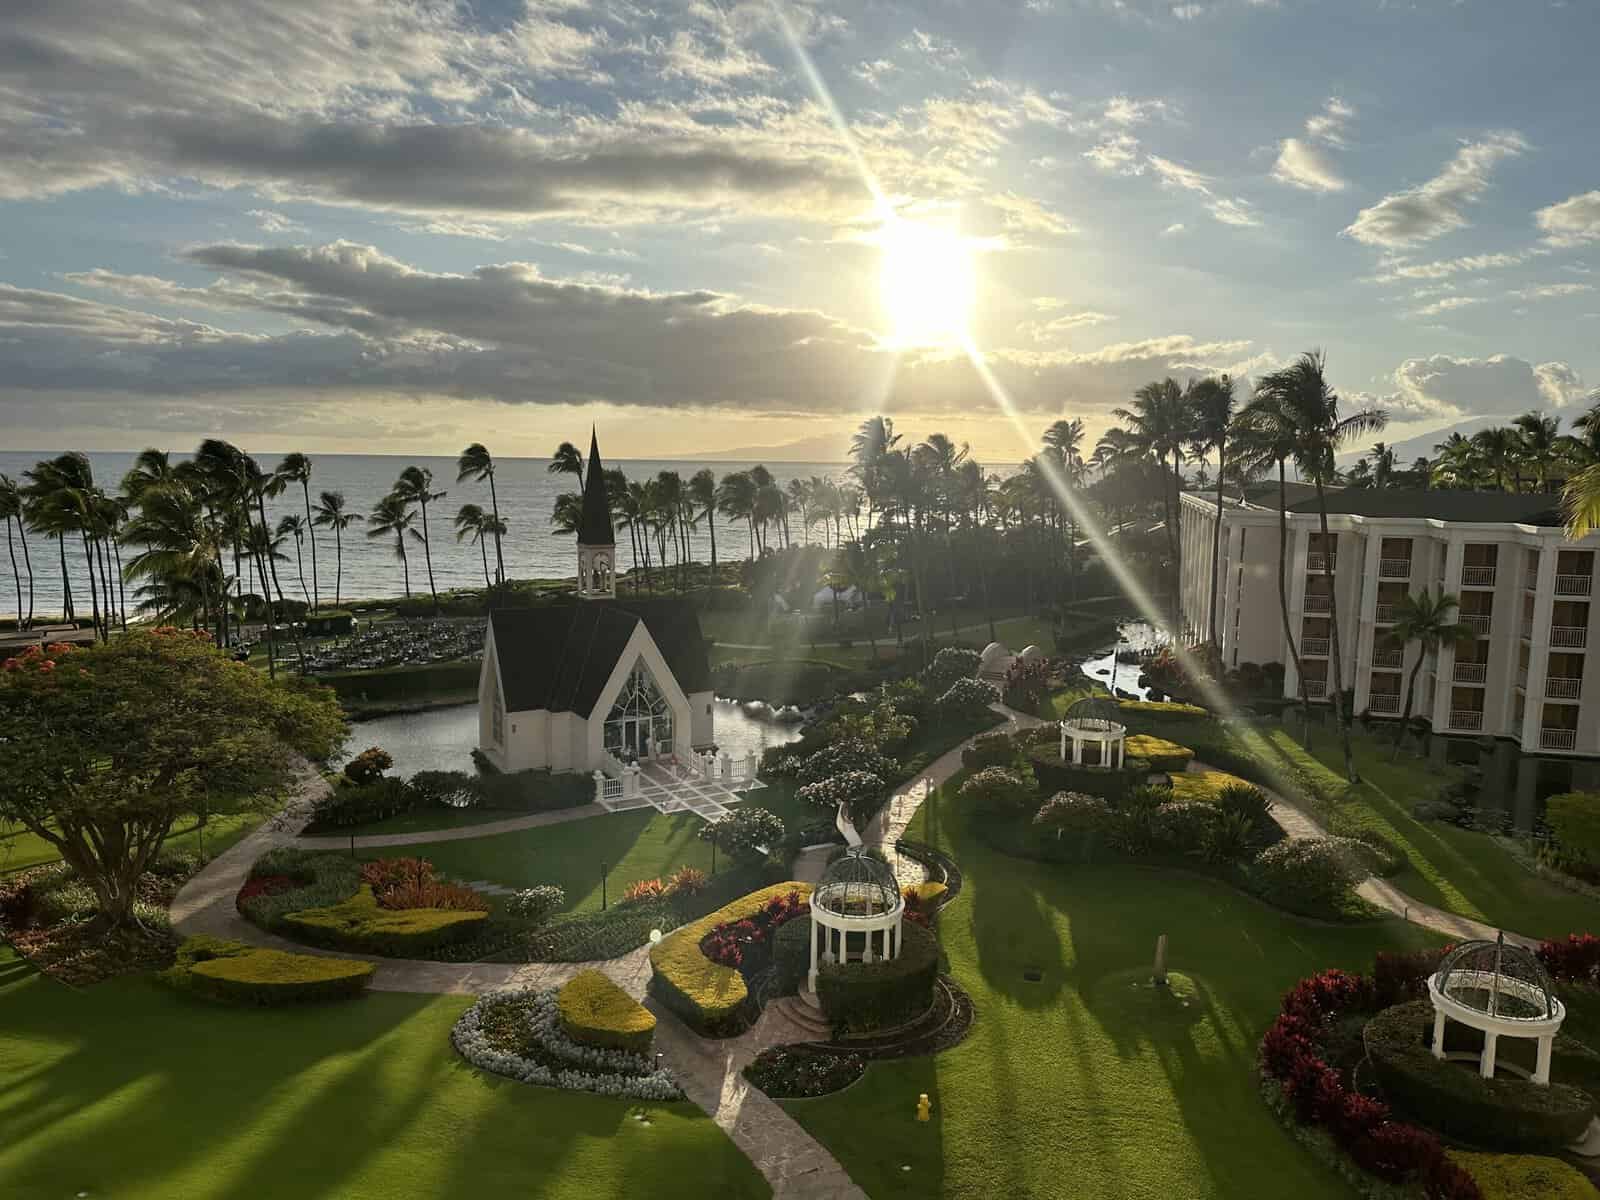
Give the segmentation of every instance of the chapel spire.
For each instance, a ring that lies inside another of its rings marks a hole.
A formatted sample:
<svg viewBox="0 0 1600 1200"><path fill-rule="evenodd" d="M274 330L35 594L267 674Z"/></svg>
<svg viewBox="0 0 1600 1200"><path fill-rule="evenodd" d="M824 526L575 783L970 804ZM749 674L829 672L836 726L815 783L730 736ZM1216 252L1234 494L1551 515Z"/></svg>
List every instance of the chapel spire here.
<svg viewBox="0 0 1600 1200"><path fill-rule="evenodd" d="M578 562L578 596L587 599L615 598L614 564L615 560L615 539L603 466L597 442L597 431L592 427L590 452L584 469L582 502L577 534Z"/></svg>

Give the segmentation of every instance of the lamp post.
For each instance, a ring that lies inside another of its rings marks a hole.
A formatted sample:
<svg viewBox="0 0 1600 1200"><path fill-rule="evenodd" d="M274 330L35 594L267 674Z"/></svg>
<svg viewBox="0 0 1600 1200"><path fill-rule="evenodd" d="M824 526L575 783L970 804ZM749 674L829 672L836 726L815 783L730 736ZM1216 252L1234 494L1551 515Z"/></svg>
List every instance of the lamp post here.
<svg viewBox="0 0 1600 1200"><path fill-rule="evenodd" d="M602 911L605 911L607 904L606 894L607 866L606 862L602 859L601 868L602 900Z"/></svg>

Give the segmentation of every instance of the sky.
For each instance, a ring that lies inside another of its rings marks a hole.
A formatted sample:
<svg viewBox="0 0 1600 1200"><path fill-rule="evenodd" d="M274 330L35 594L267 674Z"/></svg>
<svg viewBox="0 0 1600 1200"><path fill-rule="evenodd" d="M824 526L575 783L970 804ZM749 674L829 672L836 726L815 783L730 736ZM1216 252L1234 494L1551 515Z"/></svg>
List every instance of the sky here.
<svg viewBox="0 0 1600 1200"><path fill-rule="evenodd" d="M911 436L942 429L990 461L1016 461L1055 418L1080 417L1093 441L1141 383L1227 371L1243 381L1319 347L1345 403L1382 405L1394 440L1476 417L1544 408L1572 418L1600 382L1600 155L1592 123L1600 6L1587 0L966 0L478 0L196 0L12 0L0 29L0 412L9 449L187 447L212 434L261 450L450 453L474 439L505 455L538 455L598 424L608 457L685 457L743 446L840 445L865 414L886 413Z"/></svg>

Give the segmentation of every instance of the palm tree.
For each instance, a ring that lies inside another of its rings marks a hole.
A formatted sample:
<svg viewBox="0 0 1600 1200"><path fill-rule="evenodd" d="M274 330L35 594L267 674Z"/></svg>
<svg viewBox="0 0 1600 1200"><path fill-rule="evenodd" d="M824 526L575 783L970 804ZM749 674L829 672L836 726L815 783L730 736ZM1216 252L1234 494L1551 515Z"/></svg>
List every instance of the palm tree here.
<svg viewBox="0 0 1600 1200"><path fill-rule="evenodd" d="M315 509L314 525L331 528L335 532L336 544L336 593L335 604L337 609L341 601L342 577L342 532L353 524L362 522L366 519L360 514L346 509L345 497L341 491L322 491Z"/></svg>
<svg viewBox="0 0 1600 1200"><path fill-rule="evenodd" d="M951 514L956 471L970 456L970 447L964 443L958 448L952 440L942 433L933 433L913 451L919 468L925 474L942 510L945 538L945 553L949 591L952 602L957 590ZM1047 443L1053 433L1071 437L1074 442L1082 437L1081 423L1059 421L1045 434ZM952 637L957 635L957 611L953 601L949 606Z"/></svg>
<svg viewBox="0 0 1600 1200"><path fill-rule="evenodd" d="M308 601L311 611L316 611L320 601L320 587L318 581L317 552L311 503L309 493L309 483L312 473L312 460L303 453L293 452L282 458L276 472L277 477L287 483L298 482L302 488L304 507L304 518L300 531L296 534L297 558L301 539L308 538L310 542L313 573L312 587ZM302 592L306 591L302 577Z"/></svg>
<svg viewBox="0 0 1600 1200"><path fill-rule="evenodd" d="M1156 458L1164 468L1169 456L1172 460L1172 481L1170 488L1164 481L1162 498L1169 554L1172 565L1172 593L1178 595L1181 570L1181 549L1176 528L1175 497L1182 488L1181 468L1184 448L1192 439L1189 433L1193 415L1184 392L1171 377L1147 384L1136 391L1132 407L1113 410L1115 416L1126 423L1136 445Z"/></svg>
<svg viewBox="0 0 1600 1200"><path fill-rule="evenodd" d="M431 562L431 547L428 522L428 503L446 497L445 491L432 492L432 470L415 466L408 466L402 470L395 484L394 493L407 504L415 503L420 506L422 529L419 539L424 547L426 567L435 616L440 610Z"/></svg>
<svg viewBox="0 0 1600 1200"><path fill-rule="evenodd" d="M1483 482L1484 466L1480 447L1471 439L1455 431L1433 448L1437 456L1432 464L1430 476L1433 483L1457 488L1475 489Z"/></svg>
<svg viewBox="0 0 1600 1200"><path fill-rule="evenodd" d="M1228 466L1227 454L1229 433L1233 422L1234 385L1229 375L1224 374L1218 378L1203 380L1190 390L1196 407L1192 451L1197 456L1214 449L1217 455L1218 465L1216 479L1216 520L1213 532L1213 554L1207 615L1208 619L1207 643L1215 654L1219 649L1216 628L1216 599L1219 577L1224 482Z"/></svg>
<svg viewBox="0 0 1600 1200"><path fill-rule="evenodd" d="M127 526L127 536L146 548L129 559L123 573L128 580L141 580L139 610L170 619L200 619L209 627L214 610L225 603L226 581L220 574L221 527L208 517L198 493L176 475L165 482L151 482L141 489L138 515ZM216 637L220 648L225 631L225 618L218 613Z"/></svg>
<svg viewBox="0 0 1600 1200"><path fill-rule="evenodd" d="M1497 426L1478 431L1471 439L1494 486L1506 491L1521 492L1521 439L1518 431L1509 426Z"/></svg>
<svg viewBox="0 0 1600 1200"><path fill-rule="evenodd" d="M489 533L489 524L496 519L476 504L469 503L461 506L454 520L457 542L461 541L470 536L479 545L485 581L486 589L492 588L488 566L485 538Z"/></svg>
<svg viewBox="0 0 1600 1200"><path fill-rule="evenodd" d="M1549 490L1549 472L1553 461L1560 457L1568 440L1560 436L1560 418L1534 410L1515 418L1512 425L1519 433L1521 451L1531 463L1541 493Z"/></svg>
<svg viewBox="0 0 1600 1200"><path fill-rule="evenodd" d="M1581 431L1583 436L1577 439L1591 460L1600 459L1600 389L1596 389L1589 394L1584 402L1588 406L1583 414L1573 419L1572 423L1573 429Z"/></svg>
<svg viewBox="0 0 1600 1200"><path fill-rule="evenodd" d="M1325 548L1333 545L1328 526L1325 482L1334 476L1336 456L1340 448L1356 437L1381 431L1387 425L1387 413L1372 407L1341 417L1336 394L1330 389L1325 376L1325 357L1319 350L1303 353L1293 365L1265 376L1258 385L1256 394L1279 407L1289 418L1294 434L1294 453L1298 474L1314 483L1318 504L1320 530ZM1351 783L1357 782L1347 717L1344 708L1337 604L1329 604L1330 657L1334 686L1336 723L1340 731L1347 776ZM1333 554L1324 554L1324 574L1330 596L1334 594Z"/></svg>
<svg viewBox="0 0 1600 1200"><path fill-rule="evenodd" d="M878 574L876 554L856 539L843 546L837 554L837 567L847 582L847 586L854 587L862 598L865 627L873 665L877 664L876 640L874 620L871 613L871 595L880 585Z"/></svg>
<svg viewBox="0 0 1600 1200"><path fill-rule="evenodd" d="M368 538L378 538L392 534L395 538L395 553L403 565L405 594L408 601L411 596L409 581L409 564L405 546L406 533L420 540L420 536L412 526L416 516L408 500L397 491L386 496L375 505L369 519Z"/></svg>
<svg viewBox="0 0 1600 1200"><path fill-rule="evenodd" d="M502 545L502 538L506 527L499 515L495 482L495 465L489 451L480 443L472 443L458 457L458 483L470 479L481 482L487 478L491 493L492 527L496 550L496 583L503 587L505 580Z"/></svg>
<svg viewBox="0 0 1600 1200"><path fill-rule="evenodd" d="M1396 456L1393 448L1381 440L1372 446L1372 486L1376 488L1385 488L1391 486L1396 469Z"/></svg>
<svg viewBox="0 0 1600 1200"><path fill-rule="evenodd" d="M31 628L34 606L34 579L27 543L27 530L23 523L23 498L17 483L9 476L0 473L0 518L5 520L12 571L16 582L18 605L18 630ZM12 530L14 522L22 546L24 563L28 580L28 599L26 615L23 610L22 595L22 574L18 570Z"/></svg>
<svg viewBox="0 0 1600 1200"><path fill-rule="evenodd" d="M1397 606L1395 622L1389 631L1389 640L1402 650L1413 641L1420 643L1419 654L1408 677L1407 693L1396 737L1395 758L1399 753L1400 745L1412 711L1416 681L1425 658L1438 650L1441 645L1475 641L1475 632L1454 620L1459 598L1441 591L1436 597L1426 588L1419 593L1407 594Z"/></svg>
<svg viewBox="0 0 1600 1200"><path fill-rule="evenodd" d="M97 635L103 637L109 633L109 618L103 625L99 600L101 590L97 582L96 525L93 503L96 492L91 463L82 452L73 451L39 463L24 473L24 510L28 525L57 538L69 620L72 616L70 585L64 549L65 537L76 533L81 542L88 571L93 625Z"/></svg>
<svg viewBox="0 0 1600 1200"><path fill-rule="evenodd" d="M873 511L881 506L881 464L884 456L894 449L901 437L894 432L892 418L875 416L864 420L852 438L851 451L852 464L851 470L859 482L866 500L866 531L871 532Z"/></svg>
<svg viewBox="0 0 1600 1200"><path fill-rule="evenodd" d="M288 514L280 519L276 531L279 537L292 536L295 541L297 572L302 592L309 610L312 606L313 602L311 593L307 589L304 577L302 547L310 528L305 519L296 514Z"/></svg>
<svg viewBox="0 0 1600 1200"><path fill-rule="evenodd" d="M136 457L134 465L125 474L122 481L122 492L136 505L147 487L174 481L178 476L178 469L171 464L169 452L147 447Z"/></svg>
<svg viewBox="0 0 1600 1200"><path fill-rule="evenodd" d="M717 507L719 512L730 520L743 521L747 524L751 561L757 557L755 529L756 515L757 487L750 473L746 471L737 471L724 475L717 488Z"/></svg>
<svg viewBox="0 0 1600 1200"><path fill-rule="evenodd" d="M717 496L717 481L712 468L702 468L693 475L687 484L687 497L697 511L692 523L697 526L702 520L706 523L710 537L710 564L709 587L715 588L717 581L717 549L715 527ZM710 600L709 593L706 600L709 606Z"/></svg>
<svg viewBox="0 0 1600 1200"><path fill-rule="evenodd" d="M561 442L547 467L547 471L552 474L571 474L577 477L581 482L584 466L582 454L575 445L569 442Z"/></svg>

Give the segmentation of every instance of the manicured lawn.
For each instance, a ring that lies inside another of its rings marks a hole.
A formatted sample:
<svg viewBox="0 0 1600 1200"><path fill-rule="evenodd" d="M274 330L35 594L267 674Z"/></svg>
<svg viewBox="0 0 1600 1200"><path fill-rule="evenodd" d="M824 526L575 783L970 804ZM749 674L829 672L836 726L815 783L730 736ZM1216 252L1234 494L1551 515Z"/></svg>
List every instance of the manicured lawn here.
<svg viewBox="0 0 1600 1200"><path fill-rule="evenodd" d="M429 859L443 874L466 881L483 880L519 889L553 882L566 890L569 911L598 910L601 903L600 864L607 864L607 898L616 901L628 883L662 876L685 864L710 871L711 847L696 837L703 819L689 813L668 815L646 810L600 816L505 834L362 852L368 858L402 854ZM787 787L775 786L759 792L746 803L771 809L791 825L818 815L803 806ZM719 855L719 869L729 864L725 855Z"/></svg>
<svg viewBox="0 0 1600 1200"><path fill-rule="evenodd" d="M21 827L0 824L0 875L57 860L60 856L49 843ZM207 855L214 856L229 848L258 826L264 818L258 811L233 814L212 814L207 821L203 835L203 846ZM202 834L192 819L186 818L166 841L165 848L174 851L195 851L202 847Z"/></svg>
<svg viewBox="0 0 1600 1200"><path fill-rule="evenodd" d="M448 809L436 806L429 806L347 829L325 831L321 836L372 835L443 831L475 826L515 818L524 814L513 810L480 808Z"/></svg>
<svg viewBox="0 0 1600 1200"><path fill-rule="evenodd" d="M1357 733L1353 749L1362 783L1350 788L1343 776L1342 754L1333 729L1315 729L1309 753L1285 726L1268 726L1239 737L1252 751L1306 780L1318 797L1320 813L1336 833L1369 827L1403 846L1412 864L1391 881L1404 892L1435 906L1537 938L1600 928L1600 903L1531 873L1488 836L1444 823L1417 821L1411 814L1414 802L1433 796L1444 780L1438 765L1403 751L1395 761L1391 742Z"/></svg>
<svg viewBox="0 0 1600 1200"><path fill-rule="evenodd" d="M1256 1045L1289 984L1328 965L1367 970L1375 950L1423 945L1428 935L1398 922L1337 929L1295 921L1218 883L1153 869L1051 866L1006 857L977 842L952 796L942 795L912 822L910 836L934 842L953 854L965 872L965 889L940 921L940 935L954 976L976 1001L977 1022L964 1044L933 1058L874 1064L861 1083L834 1098L786 1103L786 1108L835 1153L874 1200L894 1196L1072 1197L1076 1200L1282 1196L1318 1200L1349 1197L1349 1188L1309 1158L1279 1127L1258 1098L1253 1073ZM1193 978L1199 993L1190 1006L1162 1002L1145 988L1156 936L1171 937L1170 967ZM924 1126L913 1119L920 1092L933 1100L934 1121ZM1024 981L1024 968L1040 969L1042 982Z"/></svg>
<svg viewBox="0 0 1600 1200"><path fill-rule="evenodd" d="M715 1124L687 1103L646 1105L501 1081L466 1066L449 1045L448 1032L469 999L376 993L350 1003L281 1010L229 1009L176 998L144 979L126 979L77 992L35 975L0 947L0 1193L21 1200L87 1195L122 1200L306 1200L310 1198L471 1197L763 1197L771 1190Z"/></svg>

